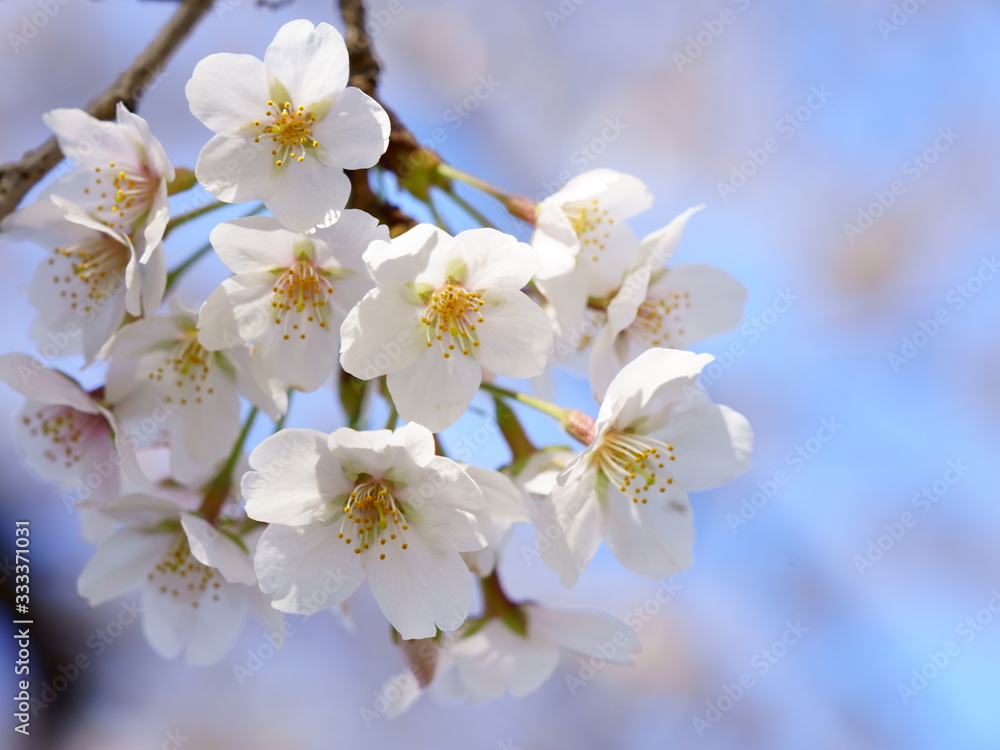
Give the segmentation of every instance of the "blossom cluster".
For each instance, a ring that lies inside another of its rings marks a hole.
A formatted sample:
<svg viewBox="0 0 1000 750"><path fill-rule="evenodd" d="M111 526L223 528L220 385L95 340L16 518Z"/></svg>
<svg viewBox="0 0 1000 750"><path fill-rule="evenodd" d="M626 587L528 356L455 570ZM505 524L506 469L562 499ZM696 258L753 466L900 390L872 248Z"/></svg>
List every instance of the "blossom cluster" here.
<svg viewBox="0 0 1000 750"><path fill-rule="evenodd" d="M697 380L711 357L688 348L738 325L747 293L742 285L719 268L668 263L696 206L640 240L627 222L653 202L641 180L606 168L584 172L532 208L530 242L486 226L453 234L434 222L396 232L353 204L348 170L374 169L389 145L390 120L380 103L348 84L349 60L344 40L334 27L300 20L282 26L262 57L215 53L196 65L185 90L192 114L213 132L192 170L175 169L146 121L119 103L115 122L100 122L79 110L55 110L44 116L74 168L0 225L3 235L46 248L29 292L37 314L30 330L46 359L75 358L105 374L102 386L87 390L62 370L20 352L0 356L0 378L27 398L13 428L25 463L73 496L86 538L98 546L79 578L78 593L94 607L138 588L143 594L143 632L156 653L202 665L220 661L237 641L247 611L276 633L284 617L344 607L365 581L417 678L392 708L403 711L427 686L441 696L475 701L533 692L555 672L562 650L591 657L606 642L617 644L613 662L629 663L638 647L634 632L609 614L562 610L515 597L502 584L499 572L515 524L534 525L541 559L567 588L575 585L602 541L623 566L642 576L663 579L691 566L694 529L689 493L722 485L749 468L753 434L743 415L711 401ZM193 258L168 273L164 239L189 216L172 216L168 196L194 187L196 180L222 204L254 202L254 214L217 224L209 236L211 247L231 273L198 305L178 299L172 288ZM446 457L435 434L451 429L484 390L491 396L512 454L506 467L468 465ZM586 375L599 408L558 405L511 387L509 380L532 380L589 356ZM293 392L317 391L339 382L348 422L324 432L284 425ZM511 407L516 401L556 418L579 448L533 446ZM275 432L250 449L247 436L258 412L275 422ZM371 401L380 400L391 416L385 429L368 429Z"/></svg>

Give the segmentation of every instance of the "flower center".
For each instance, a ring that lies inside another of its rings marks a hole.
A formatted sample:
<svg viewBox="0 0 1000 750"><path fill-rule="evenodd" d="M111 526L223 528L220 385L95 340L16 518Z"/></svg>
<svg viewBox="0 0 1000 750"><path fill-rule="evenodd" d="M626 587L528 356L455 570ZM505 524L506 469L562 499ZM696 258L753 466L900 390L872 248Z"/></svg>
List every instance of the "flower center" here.
<svg viewBox="0 0 1000 750"><path fill-rule="evenodd" d="M401 550L406 550L409 546L403 539L403 533L409 528L401 507L395 500L392 483L382 480L377 480L362 474L343 507L344 514L338 539L343 539L347 545L356 544L353 551L357 554L373 549L379 549L379 559L385 560L388 542L399 540Z"/></svg>
<svg viewBox="0 0 1000 750"><path fill-rule="evenodd" d="M682 323L681 310L691 308L690 293L670 292L658 297L648 296L640 306L635 319L628 329L653 346L670 346L671 333L675 331L678 336L684 336L684 328L679 327Z"/></svg>
<svg viewBox="0 0 1000 750"><path fill-rule="evenodd" d="M208 595L214 603L220 601L221 576L215 569L206 566L195 559L191 554L187 538L181 535L178 541L147 576L148 583L162 596L170 598L181 604L197 609Z"/></svg>
<svg viewBox="0 0 1000 750"><path fill-rule="evenodd" d="M105 234L95 231L93 236L62 248L54 248L55 256L48 259L48 265L54 267L53 284L62 286L59 291L60 297L69 301L71 309L80 309L84 313L92 312L92 302L99 306L105 303L114 293L124 287L124 272L130 257L128 248ZM60 276L58 271L68 265L70 273ZM61 268L55 267L59 261Z"/></svg>
<svg viewBox="0 0 1000 750"><path fill-rule="evenodd" d="M181 407L192 401L199 404L203 402L203 396L214 394L214 388L205 383L212 371L212 355L199 344L196 331L192 331L181 338L160 365L148 373L148 379L159 382L163 381L165 376L173 381L173 389L168 385L168 390L175 390L177 402ZM168 395L163 399L168 403L174 403L175 395Z"/></svg>
<svg viewBox="0 0 1000 750"><path fill-rule="evenodd" d="M137 224L149 211L159 189L159 178L153 175L143 166L136 168L125 165L117 165L113 160L106 168L94 167L95 179L92 187L86 187L82 190L87 197L84 203L88 205L95 205L94 212L97 219L106 225L126 235L131 234Z"/></svg>
<svg viewBox="0 0 1000 750"><path fill-rule="evenodd" d="M269 121L262 124L262 120L255 120L252 125L262 128L259 136L254 137L254 142L260 142L262 138L270 138L273 146L271 154L276 157L274 165L280 167L287 163L304 161L306 149L315 148L320 144L311 137L311 126L317 119L315 115L305 110L304 106L293 107L289 101L280 104L268 99L265 116Z"/></svg>
<svg viewBox="0 0 1000 750"><path fill-rule="evenodd" d="M426 326L426 347L433 347L436 340L445 359L450 358L452 352L457 350L468 357L471 350L480 345L476 324L485 322L481 312L484 302L478 293L469 291L454 283L450 282L431 295L421 322Z"/></svg>
<svg viewBox="0 0 1000 750"><path fill-rule="evenodd" d="M606 249L606 240L611 236L606 225L614 224L614 220L606 209L601 209L599 199L594 199L588 204L564 208L564 211L581 243L581 257L589 256L592 261L598 261L600 257L598 253Z"/></svg>
<svg viewBox="0 0 1000 750"><path fill-rule="evenodd" d="M107 423L102 415L82 412L65 405L48 405L39 408L34 414L24 414L20 421L31 437L47 439L50 445L43 452L43 456L53 464L62 463L66 469L71 469L82 460L82 451L108 435Z"/></svg>
<svg viewBox="0 0 1000 750"><path fill-rule="evenodd" d="M333 291L333 286L326 274L316 268L309 260L300 259L282 273L272 289L273 295L274 323L283 327L283 338L287 340L297 333L299 339L306 339L306 330L315 322L321 328L327 328L328 300ZM299 322L290 322L293 317Z"/></svg>
<svg viewBox="0 0 1000 750"><path fill-rule="evenodd" d="M666 493L666 485L673 484L673 478L664 475L665 461L675 461L674 447L650 437L609 430L603 437L594 458L599 468L621 492L631 496L633 503L647 504L649 493L655 489L662 493Z"/></svg>

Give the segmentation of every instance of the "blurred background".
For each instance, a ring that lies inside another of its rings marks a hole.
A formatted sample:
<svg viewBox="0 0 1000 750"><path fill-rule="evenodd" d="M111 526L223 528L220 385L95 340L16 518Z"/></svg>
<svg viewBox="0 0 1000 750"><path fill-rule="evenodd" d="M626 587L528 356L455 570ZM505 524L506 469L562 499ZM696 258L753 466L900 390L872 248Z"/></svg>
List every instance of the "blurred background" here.
<svg viewBox="0 0 1000 750"><path fill-rule="evenodd" d="M719 357L704 379L714 399L747 415L756 430L754 467L730 485L693 496L697 534L694 567L666 582L640 580L603 549L571 592L531 556L531 530L517 533L500 573L513 596L628 615L643 648L634 667L606 667L575 688L583 662L570 656L537 695L476 706L446 706L427 695L399 720L378 713L378 689L404 666L366 589L351 600L358 633L352 636L331 613L289 620L293 635L273 656L256 621L224 662L206 670L157 659L128 614L131 599L92 610L76 596L75 578L92 551L56 491L21 467L8 429L0 430L0 559L11 562L14 518L32 519L35 616L52 646L41 656L49 682L83 653L88 662L34 721L38 747L84 750L412 747L499 750L558 748L841 750L1000 747L1000 616L1000 510L997 503L1000 287L995 260L1000 232L1000 8L996 3L859 0L664 2L657 0L373 0L369 26L383 69L380 94L422 141L465 170L512 191L538 199L586 168L607 167L635 174L653 190L655 206L632 222L641 237L693 204L708 204L691 222L674 260L723 267L750 288L744 327L698 347ZM48 136L40 116L51 108L83 106L133 60L175 7L169 2L66 0L63 4L8 0L2 5L2 162L13 160ZM209 133L188 111L182 89L198 59L215 52L262 53L282 22L301 17L343 25L331 2L296 0L273 10L250 0L219 0L138 107L177 165L192 167ZM26 289L43 250L10 242L3 244L0 351L33 351ZM296 399L288 424L330 430L341 423L331 390ZM220 262L207 257L178 289L188 303L199 303L227 274ZM219 213L170 236L166 250L173 265L203 243ZM568 372L556 377L560 402L597 413L585 382ZM474 413L443 434L446 447L474 437L484 418ZM507 231L530 236L486 197L464 194ZM15 694L9 638L0 647L0 692ZM491 437L474 461L493 468L507 460L503 445ZM524 415L536 441L566 442L550 423ZM8 424L22 397L0 388L0 420ZM48 19L23 46L11 41L39 11ZM3 718L0 747L28 747ZM472 225L443 202L442 209L457 230ZM82 377L100 383L99 366Z"/></svg>

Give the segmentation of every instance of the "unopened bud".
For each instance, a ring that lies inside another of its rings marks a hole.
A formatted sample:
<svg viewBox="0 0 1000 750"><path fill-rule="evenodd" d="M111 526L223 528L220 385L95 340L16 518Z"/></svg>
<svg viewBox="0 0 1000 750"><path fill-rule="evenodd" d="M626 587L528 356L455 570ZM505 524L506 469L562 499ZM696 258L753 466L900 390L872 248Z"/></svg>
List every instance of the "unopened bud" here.
<svg viewBox="0 0 1000 750"><path fill-rule="evenodd" d="M586 414L578 410L570 410L563 421L563 426L567 433L574 438L585 445L590 445L594 440L596 436L596 424L595 420Z"/></svg>

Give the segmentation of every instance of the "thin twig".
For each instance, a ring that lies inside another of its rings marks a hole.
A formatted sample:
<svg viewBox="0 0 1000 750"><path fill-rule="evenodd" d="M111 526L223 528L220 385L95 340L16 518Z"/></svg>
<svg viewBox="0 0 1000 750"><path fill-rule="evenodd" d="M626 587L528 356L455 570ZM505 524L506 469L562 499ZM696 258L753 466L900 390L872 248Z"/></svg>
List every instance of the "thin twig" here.
<svg viewBox="0 0 1000 750"><path fill-rule="evenodd" d="M151 83L158 79L160 72L173 53L212 5L212 0L181 0L178 8L147 47L107 90L90 102L86 111L96 118L106 120L114 118L117 101L121 101L133 112L138 101ZM28 152L18 161L0 166L0 219L15 209L25 194L61 160L62 154L55 137L51 137L40 146Z"/></svg>

